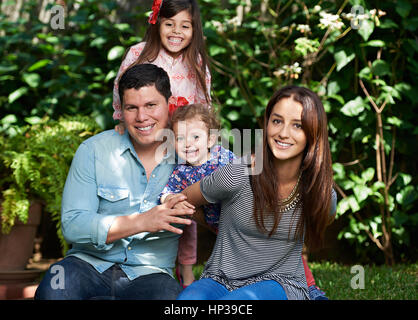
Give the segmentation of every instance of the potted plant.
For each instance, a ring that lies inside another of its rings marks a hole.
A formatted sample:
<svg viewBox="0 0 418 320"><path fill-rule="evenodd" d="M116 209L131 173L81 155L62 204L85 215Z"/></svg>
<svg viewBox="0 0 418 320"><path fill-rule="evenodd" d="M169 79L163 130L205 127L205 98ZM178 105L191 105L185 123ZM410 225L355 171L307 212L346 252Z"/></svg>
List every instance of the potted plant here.
<svg viewBox="0 0 418 320"><path fill-rule="evenodd" d="M0 244L1 251L0 260L0 269L13 269L24 269L32 253L35 231L31 230L32 238L31 248L27 241L24 245L22 236L18 235L19 240L11 240L12 245L5 244L6 239L18 224L25 225L28 221L34 224L39 223L40 218L29 214L33 209L42 207L43 211L51 215L57 226L57 234L64 252L68 248L61 232L60 210L62 193L68 171L76 149L83 140L97 133L100 129L93 119L85 116L78 116L72 117L66 116L56 120L45 118L34 124L18 128L13 135L0 134L0 147L2 151L0 155L0 199L1 221ZM7 253L6 249L12 250L14 256L19 249L21 243L24 251L29 252L29 256L23 259L23 267L10 265L11 254Z"/></svg>

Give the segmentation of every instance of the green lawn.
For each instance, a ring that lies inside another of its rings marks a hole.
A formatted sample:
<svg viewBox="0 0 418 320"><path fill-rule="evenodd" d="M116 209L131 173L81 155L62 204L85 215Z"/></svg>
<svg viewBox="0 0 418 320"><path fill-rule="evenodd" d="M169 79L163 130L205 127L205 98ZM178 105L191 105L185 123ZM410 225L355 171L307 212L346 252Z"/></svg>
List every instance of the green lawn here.
<svg viewBox="0 0 418 320"><path fill-rule="evenodd" d="M352 289L352 281L354 286L361 286L360 272L355 270L351 273L352 266L349 266L326 262L320 263L313 262L309 264L318 286L327 293L327 297L333 300L418 300L418 263L407 265L396 265L392 267L382 266L362 266L364 269L364 289ZM194 269L196 279L198 279L203 269L203 265L197 265Z"/></svg>
<svg viewBox="0 0 418 320"><path fill-rule="evenodd" d="M418 300L418 263L407 265L396 265L392 267L384 266L363 266L364 270L364 289L353 289L351 285L353 277L359 276L359 272L355 270L351 273L352 266L341 265L334 263L325 262L323 263L308 263L311 269L317 284L321 289L325 291L330 299L337 300L413 300ZM355 277L353 281L355 286L360 284Z"/></svg>

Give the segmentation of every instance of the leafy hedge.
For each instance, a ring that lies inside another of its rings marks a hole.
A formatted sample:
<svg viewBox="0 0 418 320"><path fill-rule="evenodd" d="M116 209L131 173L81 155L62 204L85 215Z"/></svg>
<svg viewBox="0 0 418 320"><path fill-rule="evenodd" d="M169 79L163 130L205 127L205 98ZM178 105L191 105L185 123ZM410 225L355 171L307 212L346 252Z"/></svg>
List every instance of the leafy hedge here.
<svg viewBox="0 0 418 320"><path fill-rule="evenodd" d="M364 1L358 0L328 1L258 0L246 1L230 0L223 8L218 0L200 0L208 52L211 58L212 80L212 92L215 106L219 108L223 127L228 129L259 128L267 100L278 87L291 83L309 86L321 96L329 118L329 130L337 189L340 195L337 217L348 222L339 236L357 247L359 256L389 263L416 255L412 248L418 216L414 206L417 202L416 161L411 161L417 152L416 143L417 131L413 108L417 105L418 77L416 28L418 20L409 1ZM67 1L68 9L64 30L52 30L48 24L42 24L33 15L13 23L1 18L0 24L3 34L0 40L1 60L0 65L0 117L3 131L11 133L11 125L37 121L45 115L55 118L63 114L79 114L92 115L103 129L113 127L111 102L113 81L119 66L124 50L142 38L146 25L146 12L129 13L144 21L143 29L135 30L125 23L115 23L116 4L112 1L82 1L77 11L74 7L77 1ZM30 14L33 10L32 2L28 0L26 9ZM378 250L384 253L379 259Z"/></svg>

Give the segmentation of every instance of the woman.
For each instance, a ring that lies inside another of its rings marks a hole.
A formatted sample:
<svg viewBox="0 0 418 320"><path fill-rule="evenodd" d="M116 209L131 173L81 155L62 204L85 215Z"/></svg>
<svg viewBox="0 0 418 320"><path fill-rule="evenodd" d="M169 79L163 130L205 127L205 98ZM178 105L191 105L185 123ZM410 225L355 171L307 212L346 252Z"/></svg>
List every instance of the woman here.
<svg viewBox="0 0 418 320"><path fill-rule="evenodd" d="M251 175L251 168L244 164L229 164L184 190L189 203L198 206L209 203L221 202L222 206L218 236L211 256L205 267L200 280L193 283L180 294L178 299L264 299L309 299L302 260L302 247L304 242L310 247L318 247L322 242L326 226L332 221L336 207L336 195L332 188L333 184L330 149L328 140L326 115L322 104L317 95L308 89L295 86L288 86L277 91L270 100L266 109L264 120L263 155L256 155L255 161L263 161L263 169L260 175Z"/></svg>

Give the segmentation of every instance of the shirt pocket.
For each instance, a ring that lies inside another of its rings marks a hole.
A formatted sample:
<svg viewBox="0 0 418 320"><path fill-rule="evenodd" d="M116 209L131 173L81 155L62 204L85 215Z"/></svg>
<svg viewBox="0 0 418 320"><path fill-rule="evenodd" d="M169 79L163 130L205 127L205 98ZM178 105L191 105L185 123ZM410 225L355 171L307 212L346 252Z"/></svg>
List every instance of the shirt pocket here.
<svg viewBox="0 0 418 320"><path fill-rule="evenodd" d="M97 195L98 195L100 199L99 206L99 213L104 214L121 214L129 209L129 195L130 193L128 188L124 188L111 186L99 186L97 191Z"/></svg>

